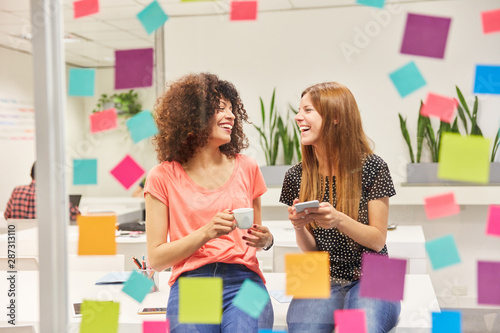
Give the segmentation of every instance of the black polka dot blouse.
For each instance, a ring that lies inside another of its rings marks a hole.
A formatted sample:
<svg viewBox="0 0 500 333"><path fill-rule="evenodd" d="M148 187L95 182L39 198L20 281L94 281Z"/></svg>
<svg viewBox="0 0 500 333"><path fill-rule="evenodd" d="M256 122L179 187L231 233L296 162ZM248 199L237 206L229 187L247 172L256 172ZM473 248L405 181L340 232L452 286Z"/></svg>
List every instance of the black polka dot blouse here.
<svg viewBox="0 0 500 333"><path fill-rule="evenodd" d="M319 251L325 251L329 253L330 263L331 279L332 283L345 283L360 279L361 267L361 257L363 253L374 253L375 251L360 245L346 235L340 232L337 228L327 229L318 226L312 229L317 245ZM377 155L371 154L364 159L362 171L362 190L359 208L358 221L364 224L368 224L368 202L377 199L385 197L390 197L396 194L391 176L387 164ZM292 167L286 172L280 198L280 202L292 206L294 198L299 198L302 172L302 164L298 163ZM325 196L322 201L329 202L329 180L327 177L326 182ZM336 190L335 177L333 177L333 206L336 207ZM378 254L388 255L386 245Z"/></svg>

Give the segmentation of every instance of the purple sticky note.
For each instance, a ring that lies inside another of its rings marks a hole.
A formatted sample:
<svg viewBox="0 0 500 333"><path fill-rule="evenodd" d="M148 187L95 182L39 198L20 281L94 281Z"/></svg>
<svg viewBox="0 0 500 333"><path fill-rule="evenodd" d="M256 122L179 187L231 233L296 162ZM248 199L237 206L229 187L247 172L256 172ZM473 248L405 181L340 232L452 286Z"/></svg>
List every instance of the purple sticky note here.
<svg viewBox="0 0 500 333"><path fill-rule="evenodd" d="M143 49L121 50L115 51L115 89L127 89L152 86L153 80L154 63L153 54L153 48L147 48Z"/></svg>
<svg viewBox="0 0 500 333"><path fill-rule="evenodd" d="M444 58L446 43L451 22L451 18L414 14L408 13L407 20L400 53L406 54L431 57L440 59Z"/></svg>
<svg viewBox="0 0 500 333"><path fill-rule="evenodd" d="M335 310L334 313L335 333L367 333L366 316L364 309L348 309L346 310Z"/></svg>
<svg viewBox="0 0 500 333"><path fill-rule="evenodd" d="M91 133L95 133L109 130L113 129L117 127L117 115L116 110L113 108L106 110L102 111L93 113L89 116L90 120L90 125Z"/></svg>
<svg viewBox="0 0 500 333"><path fill-rule="evenodd" d="M364 297L381 299L391 301L399 301L403 299L406 268L406 260L404 259L389 258L389 257L377 254L370 254L364 253L362 257L362 264L361 271L362 275L360 281L360 296Z"/></svg>
<svg viewBox="0 0 500 333"><path fill-rule="evenodd" d="M484 261L478 261L477 271L478 303L479 304L496 305L500 305L500 285L499 281L500 275L500 262Z"/></svg>
<svg viewBox="0 0 500 333"><path fill-rule="evenodd" d="M487 221L486 235L496 236L500 236L500 206L496 205L490 205L489 207Z"/></svg>
<svg viewBox="0 0 500 333"><path fill-rule="evenodd" d="M145 171L133 158L128 155L113 169L109 172L126 188L124 189L129 189L136 181L144 175Z"/></svg>
<svg viewBox="0 0 500 333"><path fill-rule="evenodd" d="M143 333L165 333L169 332L169 321L168 319L165 321L144 321L143 324Z"/></svg>

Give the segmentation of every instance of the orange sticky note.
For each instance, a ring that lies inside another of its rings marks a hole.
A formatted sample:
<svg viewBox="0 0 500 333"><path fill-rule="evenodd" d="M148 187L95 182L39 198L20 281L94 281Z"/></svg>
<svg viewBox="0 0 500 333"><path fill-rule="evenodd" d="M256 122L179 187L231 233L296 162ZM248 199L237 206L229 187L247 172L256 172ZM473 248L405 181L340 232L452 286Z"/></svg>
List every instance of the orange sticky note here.
<svg viewBox="0 0 500 333"><path fill-rule="evenodd" d="M116 255L116 241L115 237L116 223L116 215L77 215L77 222L79 229L78 255Z"/></svg>
<svg viewBox="0 0 500 333"><path fill-rule="evenodd" d="M432 93L428 93L426 101L421 109L421 115L427 117L432 116L439 117L443 121L449 123L453 120L455 111L457 108L458 103L456 99Z"/></svg>
<svg viewBox="0 0 500 333"><path fill-rule="evenodd" d="M308 252L300 254L288 254L285 256L286 286L286 294L299 298L330 298L330 269L328 252Z"/></svg>

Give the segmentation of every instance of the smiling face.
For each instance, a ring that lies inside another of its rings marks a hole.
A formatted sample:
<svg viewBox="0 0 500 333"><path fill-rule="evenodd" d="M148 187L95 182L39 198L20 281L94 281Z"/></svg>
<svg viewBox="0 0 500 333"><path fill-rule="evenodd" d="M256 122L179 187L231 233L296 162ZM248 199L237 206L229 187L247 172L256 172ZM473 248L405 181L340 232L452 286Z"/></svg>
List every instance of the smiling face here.
<svg viewBox="0 0 500 333"><path fill-rule="evenodd" d="M213 140L217 141L218 145L222 145L231 141L231 135L235 117L232 111L232 105L230 101L223 97L220 99L219 106L214 115L215 121L210 138Z"/></svg>
<svg viewBox="0 0 500 333"><path fill-rule="evenodd" d="M305 94L302 98L300 104L299 111L295 117L295 120L300 129L301 133L301 143L304 145L312 145L316 147L320 145L321 141L322 117L313 105L309 94Z"/></svg>

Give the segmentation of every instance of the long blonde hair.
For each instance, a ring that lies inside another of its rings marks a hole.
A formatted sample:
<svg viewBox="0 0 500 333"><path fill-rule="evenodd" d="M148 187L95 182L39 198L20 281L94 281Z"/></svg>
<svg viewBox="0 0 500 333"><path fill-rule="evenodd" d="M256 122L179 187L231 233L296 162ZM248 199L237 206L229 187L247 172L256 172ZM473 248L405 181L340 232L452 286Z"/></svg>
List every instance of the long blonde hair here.
<svg viewBox="0 0 500 333"><path fill-rule="evenodd" d="M348 88L336 82L328 82L314 85L304 90L301 96L308 94L314 107L322 117L322 125L321 132L323 155L325 156L329 180L329 201L333 205L333 198L332 175L336 176L336 194L337 200L336 209L357 220L360 199L361 195L362 165L365 156L372 153L370 145L371 140L367 137L363 130L360 113L354 97ZM299 200L304 201L317 199L322 202L325 191L324 178L320 175L318 161L314 152L314 147L310 145L306 146L302 145L302 176Z"/></svg>

